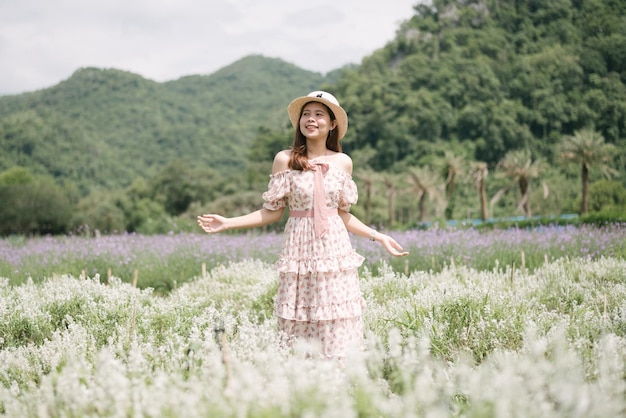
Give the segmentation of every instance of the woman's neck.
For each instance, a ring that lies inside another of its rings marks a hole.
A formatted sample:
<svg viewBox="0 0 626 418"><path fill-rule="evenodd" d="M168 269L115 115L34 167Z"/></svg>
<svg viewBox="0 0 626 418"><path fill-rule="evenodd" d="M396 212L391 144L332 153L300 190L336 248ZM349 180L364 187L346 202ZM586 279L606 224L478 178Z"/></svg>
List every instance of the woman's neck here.
<svg viewBox="0 0 626 418"><path fill-rule="evenodd" d="M312 147L310 143L307 143L307 153L306 155L308 159L312 159L322 157L320 156L325 156L328 154L328 150L325 145L326 144L321 144L318 146L313 146Z"/></svg>
<svg viewBox="0 0 626 418"><path fill-rule="evenodd" d="M329 155L327 150L326 152L320 153L319 154L315 153L307 152L307 159L311 160L314 159Z"/></svg>

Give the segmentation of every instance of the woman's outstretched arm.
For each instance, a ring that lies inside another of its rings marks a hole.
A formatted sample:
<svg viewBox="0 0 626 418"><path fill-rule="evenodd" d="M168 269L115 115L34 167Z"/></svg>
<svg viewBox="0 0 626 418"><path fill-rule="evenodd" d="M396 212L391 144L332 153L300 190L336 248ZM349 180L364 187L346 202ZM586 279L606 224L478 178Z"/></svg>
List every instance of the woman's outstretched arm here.
<svg viewBox="0 0 626 418"><path fill-rule="evenodd" d="M339 210L339 214L343 221L348 231L360 236L369 238L381 243L386 250L392 255L400 257L401 256L405 256L409 254L407 251L404 251L401 245L388 235L377 231L367 226L352 214L343 210Z"/></svg>
<svg viewBox="0 0 626 418"><path fill-rule="evenodd" d="M239 229L259 227L274 223L280 220L284 211L284 208L276 210L270 210L263 208L254 212L241 216L229 218L215 214L205 214L197 217L197 222L201 229L208 233L217 233L232 229Z"/></svg>

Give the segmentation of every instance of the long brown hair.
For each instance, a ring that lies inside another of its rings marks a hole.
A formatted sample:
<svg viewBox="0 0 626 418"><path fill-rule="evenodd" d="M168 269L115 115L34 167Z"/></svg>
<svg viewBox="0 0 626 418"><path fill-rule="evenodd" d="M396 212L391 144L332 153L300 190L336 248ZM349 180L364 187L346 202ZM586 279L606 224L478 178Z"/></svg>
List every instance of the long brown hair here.
<svg viewBox="0 0 626 418"><path fill-rule="evenodd" d="M291 170L306 170L310 168L307 156L306 137L301 133L299 122L295 130L294 139L291 151L290 159L288 165ZM338 152L342 152L341 144L338 138L338 129L336 128L329 132L326 142L326 148ZM331 122L336 121L336 117L330 108L322 103L321 104L326 108L329 114ZM300 118L304 108L309 102L302 106L300 113Z"/></svg>

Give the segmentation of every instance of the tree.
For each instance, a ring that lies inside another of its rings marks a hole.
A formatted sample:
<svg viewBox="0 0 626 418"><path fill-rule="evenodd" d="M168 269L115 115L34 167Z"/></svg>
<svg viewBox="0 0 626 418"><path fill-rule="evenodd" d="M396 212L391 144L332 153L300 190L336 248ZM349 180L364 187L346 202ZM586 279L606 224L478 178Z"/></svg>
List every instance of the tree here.
<svg viewBox="0 0 626 418"><path fill-rule="evenodd" d="M80 201L77 205L77 212L72 220L73 226L76 230L80 230L86 233L101 234L110 234L126 232L127 225L125 215L120 203L125 198L120 192L98 191L92 193Z"/></svg>
<svg viewBox="0 0 626 418"><path fill-rule="evenodd" d="M292 130L273 131L265 127L260 127L256 136L250 145L247 158L247 164L245 185L248 190L261 190L268 185L268 176L271 172L273 159L278 152L289 147L293 140Z"/></svg>
<svg viewBox="0 0 626 418"><path fill-rule="evenodd" d="M475 161L470 163L470 172L477 190L478 190L481 210L481 218L483 222L487 220L487 205L486 188L485 181L488 174L488 167L487 163L480 161Z"/></svg>
<svg viewBox="0 0 626 418"><path fill-rule="evenodd" d="M427 197L443 205L444 203L443 194L440 190L440 177L429 167L414 167L409 170L409 178L408 178L412 191L416 193L418 200L418 222L423 222L425 215L425 202Z"/></svg>
<svg viewBox="0 0 626 418"><path fill-rule="evenodd" d="M588 214L589 202L588 194L590 169L595 166L608 178L618 172L608 165L612 160L615 147L613 144L608 144L604 142L604 138L601 134L590 128L586 128L574 132L574 135L566 136L562 139L560 146L560 155L563 162L575 164L579 165L581 170L581 206L580 210L581 214Z"/></svg>
<svg viewBox="0 0 626 418"><path fill-rule="evenodd" d="M626 213L626 190L621 182L602 179L589 184L589 205L591 210L598 212L602 211L613 212Z"/></svg>
<svg viewBox="0 0 626 418"><path fill-rule="evenodd" d="M464 157L456 155L450 151L446 151L442 163L441 171L446 180L445 181L445 196L446 194L447 204L445 211L446 220L453 219L453 216L455 204L455 190L457 177L463 173Z"/></svg>
<svg viewBox="0 0 626 418"><path fill-rule="evenodd" d="M177 159L169 163L156 177L152 178L149 184L151 189L152 199L163 205L167 213L174 216L180 215L186 211L193 202L199 202L203 203L212 198L212 193L219 192L221 184L221 178L213 168L194 168L188 160Z"/></svg>
<svg viewBox="0 0 626 418"><path fill-rule="evenodd" d="M521 198L519 205L523 212L525 217L530 217L532 216L529 198L530 194L530 186L532 179L539 177L544 168L544 162L539 159L533 160L530 151L524 149L509 151L500 162L498 166L502 175L512 180L519 188L521 194ZM506 192L509 188L505 187L495 195L491 202L497 201L502 194ZM544 185L544 190L547 194L547 189Z"/></svg>
<svg viewBox="0 0 626 418"><path fill-rule="evenodd" d="M34 175L27 168L20 167L14 167L0 174L0 226L0 235L19 234L54 234L66 232L72 215L72 206L68 191L56 183L52 176Z"/></svg>

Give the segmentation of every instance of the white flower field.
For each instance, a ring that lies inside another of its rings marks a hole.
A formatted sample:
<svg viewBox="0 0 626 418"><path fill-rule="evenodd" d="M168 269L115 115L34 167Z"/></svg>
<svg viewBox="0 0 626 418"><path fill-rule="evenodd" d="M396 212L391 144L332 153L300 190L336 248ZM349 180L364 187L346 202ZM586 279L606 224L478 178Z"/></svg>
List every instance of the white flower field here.
<svg viewBox="0 0 626 418"><path fill-rule="evenodd" d="M114 277L57 274L13 285L8 278L0 279L0 417L498 417L615 417L626 416L626 260L618 256L577 256L552 259L533 269L495 263L494 268L480 270L459 263L436 270L397 271L384 262L374 271L364 267L360 280L365 301L365 350L354 352L341 363L305 355L311 347L280 348L272 314L277 274L268 260L248 259L224 263L162 295Z"/></svg>

